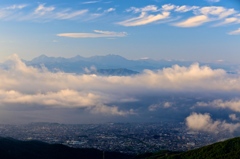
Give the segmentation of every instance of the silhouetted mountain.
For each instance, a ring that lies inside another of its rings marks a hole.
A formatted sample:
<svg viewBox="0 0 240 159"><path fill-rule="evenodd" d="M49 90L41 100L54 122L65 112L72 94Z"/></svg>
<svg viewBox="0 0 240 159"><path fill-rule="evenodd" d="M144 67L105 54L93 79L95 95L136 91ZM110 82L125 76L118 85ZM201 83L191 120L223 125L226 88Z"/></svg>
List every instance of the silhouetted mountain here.
<svg viewBox="0 0 240 159"><path fill-rule="evenodd" d="M58 63L65 62L69 61L65 58L61 57L49 57L45 55L40 55L39 57L35 58L30 62L33 63L37 63L35 64L44 63Z"/></svg>
<svg viewBox="0 0 240 159"><path fill-rule="evenodd" d="M149 59L131 60L129 60L125 58L118 55L95 56L84 58L86 57L76 56L71 58L53 57L49 57L45 55L41 55L41 56L35 58L30 61L25 61L26 64L29 65L36 67L40 67L43 65L49 69L51 71L62 71L72 73L84 73L85 68L89 68L93 66L98 70L99 74L106 75L129 75L137 73L135 72L140 72L145 69L160 69L164 67L169 67L177 63L177 62L171 61L164 61L166 60L157 61ZM192 63L190 62L179 62L179 60L177 64L184 65L189 65ZM116 73L120 71L120 74ZM132 73L128 72L131 71ZM110 74L107 73L110 72Z"/></svg>
<svg viewBox="0 0 240 159"><path fill-rule="evenodd" d="M123 154L115 152L104 152L96 149L83 149L71 148L63 145L57 144L48 144L43 142L37 141L21 141L10 138L1 138L0 136L0 158L3 159L102 159L104 154L105 159L129 159L133 157L133 156L125 154Z"/></svg>
<svg viewBox="0 0 240 159"><path fill-rule="evenodd" d="M99 69L93 72L91 72L95 74L108 76L110 75L111 76L126 76L138 74L140 72L130 70L128 69L121 68L119 69Z"/></svg>
<svg viewBox="0 0 240 159"><path fill-rule="evenodd" d="M121 64L119 63L123 64L126 64L130 61L118 55L114 55L110 54L111 55L101 56L93 56L89 58L86 58L87 62L88 61L99 63L105 63L110 65Z"/></svg>
<svg viewBox="0 0 240 159"><path fill-rule="evenodd" d="M137 156L125 154L114 152L105 152L95 149L90 149L88 148L84 149L67 147L67 146L59 144L48 144L43 142L37 141L21 141L10 138L4 138L0 137L0 158L7 159L63 159L67 158L76 159L103 159L103 155L105 159L167 159L239 159L240 155L240 137L235 138L220 142L200 148L184 152L175 152L164 150L162 150L156 153L151 153L141 154Z"/></svg>
<svg viewBox="0 0 240 159"><path fill-rule="evenodd" d="M118 55L95 56L89 57L76 56L71 58L55 57L49 57L45 55L40 56L35 58L30 61L23 61L28 65L36 67L42 67L43 64L46 67L51 71L61 71L71 73L85 73L85 69L94 66L98 70L99 74L105 75L133 75L129 71L141 72L145 69L155 70L158 69L162 69L166 67L170 67L176 64L182 66L188 66L195 62L191 61L187 61L167 60L155 60L149 59L129 60ZM208 65L214 68L222 68L229 72L234 73L233 69L238 67L231 64L215 63L200 63L203 65ZM120 74L118 73L121 68Z"/></svg>
<svg viewBox="0 0 240 159"><path fill-rule="evenodd" d="M193 150L192 150L185 152L179 152L161 151L157 153L153 154L145 154L145 156L141 155L136 158L140 159L144 158L151 159L239 159L240 157L240 137L235 138L231 139L221 142L215 143L211 145L205 146L204 147Z"/></svg>

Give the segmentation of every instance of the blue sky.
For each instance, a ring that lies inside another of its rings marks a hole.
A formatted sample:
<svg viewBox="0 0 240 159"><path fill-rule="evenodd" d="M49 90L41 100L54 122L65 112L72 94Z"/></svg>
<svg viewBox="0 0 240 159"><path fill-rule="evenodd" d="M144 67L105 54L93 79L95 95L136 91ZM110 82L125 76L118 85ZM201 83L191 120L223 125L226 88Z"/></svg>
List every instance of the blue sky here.
<svg viewBox="0 0 240 159"><path fill-rule="evenodd" d="M1 59L13 54L18 54L20 57L28 60L40 55L71 57L77 55L88 57L95 55L117 54L130 59L138 59L143 57L147 57L155 59L171 59L201 61L214 61L221 60L233 62L240 62L239 49L240 51L240 3L236 0L183 0L179 1L159 0L117 0L111 1L107 0L79 1L74 0L68 1L48 0L35 2L27 0L6 0L0 2L0 39Z"/></svg>
<svg viewBox="0 0 240 159"><path fill-rule="evenodd" d="M233 132L240 128L240 85L239 70L234 74L228 74L225 70L212 68L194 63L187 67L177 65L159 70L146 70L135 76L103 76L88 74L74 74L62 72L50 72L44 67L38 69L24 64L20 58L29 60L40 55L70 57L78 55L87 57L97 55L117 54L130 59L137 59L145 57L156 59L170 59L214 62L220 60L240 63L240 57L240 3L236 0L182 0L176 1L152 0L81 1L60 1L54 0L33 2L28 0L6 0L0 2L0 60L5 62L1 63L0 74L0 122L43 121L71 123L97 121L95 122L116 121L152 121L156 119L181 116L181 120L191 129L211 132L226 131ZM196 127L200 123L201 127Z"/></svg>

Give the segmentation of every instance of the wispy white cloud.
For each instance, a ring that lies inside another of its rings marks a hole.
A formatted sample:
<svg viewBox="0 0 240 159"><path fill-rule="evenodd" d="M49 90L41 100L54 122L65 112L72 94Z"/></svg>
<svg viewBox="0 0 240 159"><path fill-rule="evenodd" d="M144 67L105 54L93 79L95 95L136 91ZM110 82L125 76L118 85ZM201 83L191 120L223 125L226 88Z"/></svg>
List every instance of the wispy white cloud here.
<svg viewBox="0 0 240 159"><path fill-rule="evenodd" d="M74 11L70 11L70 12L67 10L60 12L56 13L56 18L59 19L71 19L82 15L88 12L89 11L85 9L85 10Z"/></svg>
<svg viewBox="0 0 240 159"><path fill-rule="evenodd" d="M240 23L239 17L239 12L232 8L228 8L221 6L202 6L204 7L196 6L182 5L168 4L164 4L160 6L154 5L147 5L143 7L131 7L127 9L123 9L123 14L129 14L126 19L116 23L123 26L138 26L145 25L153 23L168 23L171 25L179 27L195 27L200 26L209 22L217 22L219 23L211 26L217 26L229 24L236 24ZM70 8L60 8L56 5L50 5L43 3L38 3L38 6L23 4L16 4L5 7L0 9L0 19L5 20L30 21L44 22L48 22L54 20L65 20L72 19L77 20L81 19L86 21L93 20L100 17L106 16L107 14L116 10L116 8L100 8L94 10L97 12L90 12L91 8L76 9ZM86 1L81 4L91 4L101 2L97 0L95 1ZM233 35L238 33L236 32L230 32ZM120 17L119 12L115 14ZM188 11L188 15L184 14ZM193 14L189 16L190 12Z"/></svg>
<svg viewBox="0 0 240 159"><path fill-rule="evenodd" d="M218 133L223 131L227 131L232 132L239 128L240 128L240 123L232 124L234 123L227 123L226 121L222 121L218 120L214 121L211 117L210 114L206 113L204 114L192 113L191 115L186 118L186 124L189 129L196 131L202 131L214 133Z"/></svg>
<svg viewBox="0 0 240 159"><path fill-rule="evenodd" d="M153 5L149 5L141 8L132 7L126 10L128 12L133 12L134 14L139 13L141 14L137 17L131 18L117 23L117 24L125 26L136 26L145 25L159 21L165 19L169 18L170 14L170 12L168 12L167 7L171 7L169 6L164 6L165 10L163 9L159 9L157 6Z"/></svg>
<svg viewBox="0 0 240 159"><path fill-rule="evenodd" d="M232 31L227 34L231 35L240 35L240 28L239 28L236 30Z"/></svg>
<svg viewBox="0 0 240 159"><path fill-rule="evenodd" d="M178 12L182 12L182 13L194 10L199 9L199 7L197 6L190 6L185 5L181 6L176 6L176 9L174 11Z"/></svg>
<svg viewBox="0 0 240 159"><path fill-rule="evenodd" d="M6 20L29 21L29 20L34 21L43 21L60 20L72 19L76 18L81 17L87 13L88 13L88 10L86 9L78 10L74 10L70 8L64 9L60 9L52 5L53 6L49 6L45 4L39 4L32 10L24 10L28 5L23 4L21 5L13 5L0 9L0 18ZM87 18L88 18L92 15L88 15Z"/></svg>
<svg viewBox="0 0 240 159"><path fill-rule="evenodd" d="M214 26L218 26L230 24L236 24L240 23L240 17L231 17L224 19L224 21L217 24Z"/></svg>
<svg viewBox="0 0 240 159"><path fill-rule="evenodd" d="M16 4L9 6L3 9L9 10L22 9L28 6L27 4Z"/></svg>
<svg viewBox="0 0 240 159"><path fill-rule="evenodd" d="M227 17L234 14L235 13L237 12L235 10L231 8L232 9L227 9L223 7L215 6L211 6L207 7L203 7L201 8L197 11L196 12L197 15L199 11L200 14L207 15L217 16L219 19Z"/></svg>
<svg viewBox="0 0 240 159"><path fill-rule="evenodd" d="M214 3L220 2L220 0L206 0L207 2Z"/></svg>
<svg viewBox="0 0 240 159"><path fill-rule="evenodd" d="M86 2L82 2L82 4L93 4L101 2L102 1L84 1Z"/></svg>
<svg viewBox="0 0 240 159"><path fill-rule="evenodd" d="M205 15L198 15L200 16L195 16L181 22L175 23L174 26L183 27L194 27L199 26L205 23L210 21L209 17Z"/></svg>
<svg viewBox="0 0 240 159"><path fill-rule="evenodd" d="M120 22L118 22L119 25L128 26L137 26L144 25L159 21L160 20L166 19L170 16L170 12L165 12L158 14L155 15L151 14L149 16L146 12L142 12L140 15L140 16L133 18Z"/></svg>
<svg viewBox="0 0 240 159"><path fill-rule="evenodd" d="M126 10L128 12L140 13L143 12L157 12L159 10L157 6L155 5L150 5L140 8L132 7Z"/></svg>
<svg viewBox="0 0 240 159"><path fill-rule="evenodd" d="M38 16L39 17L33 16L35 15L28 17L31 19L39 18L48 19L72 19L83 15L87 13L88 11L87 9L79 10L63 9L65 10L55 10L57 9L53 6L46 7L45 4L39 4L39 6L35 9L34 14Z"/></svg>
<svg viewBox="0 0 240 159"><path fill-rule="evenodd" d="M231 8L226 8L222 6L202 6L204 7L197 6L179 5L169 4L165 4L160 7L159 7L155 5L148 5L142 8L132 7L126 10L127 12L131 12L134 14L139 13L141 14L137 17L132 18L116 23L125 26L137 26L144 25L165 19L171 19L168 21L164 21L164 23L168 23L172 21L176 21L175 23L170 25L181 27L197 27L209 22L218 21L225 19L229 22L236 22L236 19L233 19L234 16L235 18L238 12L235 9ZM193 15L189 17L189 14L186 19L185 17L185 12L189 12L191 11ZM231 18L232 19L227 19L227 18ZM179 19L182 19L178 21L177 21Z"/></svg>
<svg viewBox="0 0 240 159"><path fill-rule="evenodd" d="M108 8L110 9L104 10L105 13L109 13L115 11L117 9L113 8Z"/></svg>
<svg viewBox="0 0 240 159"><path fill-rule="evenodd" d="M40 15L41 16L47 14L48 14L56 9L54 8L56 7L51 6L49 7L45 7L45 4L39 4L39 6L35 9L34 14Z"/></svg>
<svg viewBox="0 0 240 159"><path fill-rule="evenodd" d="M237 12L233 9L227 9L223 7L209 6L211 7L204 7L200 8L194 7L194 13L196 16L191 17L183 21L175 23L174 25L180 27L196 27L208 22L220 20L236 13Z"/></svg>
<svg viewBox="0 0 240 159"><path fill-rule="evenodd" d="M119 37L123 37L127 36L127 33L125 32L116 32L108 31L94 30L94 33L65 33L57 34L57 36L63 37L78 38L110 38Z"/></svg>
<svg viewBox="0 0 240 159"><path fill-rule="evenodd" d="M7 12L3 11L0 10L0 17L1 19L7 17L9 14Z"/></svg>
<svg viewBox="0 0 240 159"><path fill-rule="evenodd" d="M0 19L3 19L16 14L17 12L18 14L18 11L23 9L27 7L29 5L25 4L16 4L2 8L0 8Z"/></svg>
<svg viewBox="0 0 240 159"><path fill-rule="evenodd" d="M166 5L162 5L162 10L166 11L170 11L176 8L178 6L171 4L164 4Z"/></svg>

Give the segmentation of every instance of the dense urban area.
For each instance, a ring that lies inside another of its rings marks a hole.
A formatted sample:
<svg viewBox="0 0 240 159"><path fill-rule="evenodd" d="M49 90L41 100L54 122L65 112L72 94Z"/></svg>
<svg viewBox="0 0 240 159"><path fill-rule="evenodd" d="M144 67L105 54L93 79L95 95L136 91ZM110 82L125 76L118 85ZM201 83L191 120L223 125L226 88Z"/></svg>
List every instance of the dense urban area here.
<svg viewBox="0 0 240 159"><path fill-rule="evenodd" d="M73 125L69 124L47 123L34 123L22 125L0 125L0 136L5 137L9 137L21 140L37 140L49 143L58 143L77 148L96 148L105 151L115 151L124 153L135 154L158 151L164 149L176 151L182 151L196 148L229 138L234 136L226 132L224 133L212 134L188 131L184 123L164 122L158 123L117 123L95 124L75 124Z"/></svg>

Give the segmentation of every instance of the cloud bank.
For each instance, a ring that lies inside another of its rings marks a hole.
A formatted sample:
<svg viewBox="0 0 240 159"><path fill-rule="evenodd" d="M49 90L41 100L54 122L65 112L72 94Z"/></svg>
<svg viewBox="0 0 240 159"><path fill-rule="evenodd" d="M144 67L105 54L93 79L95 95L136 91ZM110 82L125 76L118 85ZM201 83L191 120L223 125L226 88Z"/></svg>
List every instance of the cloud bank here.
<svg viewBox="0 0 240 159"><path fill-rule="evenodd" d="M240 123L232 124L234 123L227 123L226 121L222 121L218 120L214 121L211 117L210 114L206 113L204 114L192 113L191 115L186 118L186 124L189 129L197 131L203 131L213 133L218 133L223 131L227 131L232 132L239 128L240 128Z"/></svg>
<svg viewBox="0 0 240 159"><path fill-rule="evenodd" d="M215 100L211 102L205 103L207 102L199 102L195 105L203 107L208 107L206 106L211 107L225 109L229 109L236 112L240 112L240 99L234 99L227 101L223 101L222 99L219 99Z"/></svg>
<svg viewBox="0 0 240 159"><path fill-rule="evenodd" d="M160 110L170 111L178 106L177 101L169 99L159 98L163 95L176 94L180 96L184 94L216 94L220 92L227 95L240 93L240 79L238 74L229 74L221 69L213 69L207 66L201 66L196 63L187 67L175 65L171 67L160 70L145 70L139 74L131 76L103 76L92 74L76 74L61 72L50 72L44 66L40 69L25 65L17 55L13 55L0 65L0 109L9 109L19 107L20 110L21 107L34 109L35 107L56 109L60 108L73 109L79 109L96 114L102 114L114 116L131 116L143 114L140 110L139 102L143 108L146 103L144 111L151 113L156 113ZM237 99L226 101L217 99L211 102L198 102L196 107L211 107L232 110L230 111L240 112L239 104L239 100ZM232 124L221 121L214 122L204 115L204 121L208 121L209 130L224 124ZM151 103L144 101L152 97L158 97ZM189 127L192 127L190 119L194 121L199 118L188 118ZM200 115L195 113L194 117L203 117ZM188 112L192 111L188 108L186 108ZM230 131L230 127L225 129ZM234 119L233 115L230 119Z"/></svg>

